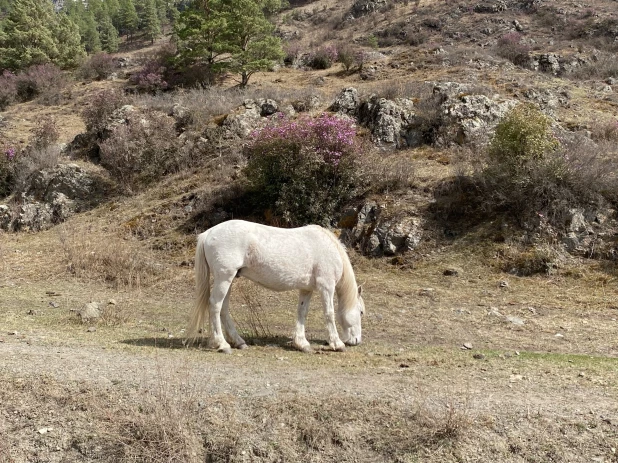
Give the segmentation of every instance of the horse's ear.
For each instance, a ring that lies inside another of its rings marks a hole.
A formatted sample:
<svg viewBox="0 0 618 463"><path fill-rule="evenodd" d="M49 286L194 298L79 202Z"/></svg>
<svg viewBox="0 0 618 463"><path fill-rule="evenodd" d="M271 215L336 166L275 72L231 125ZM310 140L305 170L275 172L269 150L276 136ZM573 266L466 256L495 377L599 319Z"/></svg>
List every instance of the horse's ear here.
<svg viewBox="0 0 618 463"><path fill-rule="evenodd" d="M363 291L362 285L359 285L358 288L358 295L361 296Z"/></svg>

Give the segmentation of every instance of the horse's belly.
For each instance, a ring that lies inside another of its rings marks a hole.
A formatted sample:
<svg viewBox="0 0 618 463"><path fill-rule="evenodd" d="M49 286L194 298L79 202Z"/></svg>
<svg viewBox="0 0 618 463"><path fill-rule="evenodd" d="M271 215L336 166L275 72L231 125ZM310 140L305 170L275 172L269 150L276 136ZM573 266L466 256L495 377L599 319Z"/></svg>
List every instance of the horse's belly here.
<svg viewBox="0 0 618 463"><path fill-rule="evenodd" d="M246 278L274 291L304 290L308 290L312 289L311 279L311 275L301 275L297 274L293 275L280 274L273 274L277 272L261 271L260 269L250 268L242 268L238 273L238 275Z"/></svg>

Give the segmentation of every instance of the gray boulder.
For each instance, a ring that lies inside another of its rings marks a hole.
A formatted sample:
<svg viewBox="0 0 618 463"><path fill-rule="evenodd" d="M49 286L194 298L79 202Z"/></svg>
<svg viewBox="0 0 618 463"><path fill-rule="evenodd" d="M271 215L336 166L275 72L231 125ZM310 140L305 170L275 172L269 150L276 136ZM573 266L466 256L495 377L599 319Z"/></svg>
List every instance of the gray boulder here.
<svg viewBox="0 0 618 463"><path fill-rule="evenodd" d="M354 116L357 114L360 104L360 100L357 89L352 87L349 87L342 90L341 92L336 98L329 108L329 110L335 112L349 115Z"/></svg>
<svg viewBox="0 0 618 463"><path fill-rule="evenodd" d="M452 133L456 133L456 142L461 144L469 142L483 143L487 140L489 134L510 109L517 105L517 101L508 99L490 98L484 95L464 95L458 98L446 101L443 105L445 119L444 123L449 126L453 127Z"/></svg>
<svg viewBox="0 0 618 463"><path fill-rule="evenodd" d="M387 2L386 0L356 0L351 9L350 14L355 18L361 17L378 11L386 6Z"/></svg>
<svg viewBox="0 0 618 463"><path fill-rule="evenodd" d="M372 256L390 256L407 252L416 248L420 243L423 235L422 220L414 211L408 211L395 217L382 217L384 208L371 200L357 209L351 209L345 212L339 224L342 229L341 236L344 242L359 249L362 253Z"/></svg>
<svg viewBox="0 0 618 463"><path fill-rule="evenodd" d="M279 109L277 102L271 99L259 99L257 100L249 99L244 101L242 106L238 108L236 112L226 116L221 126L223 130L223 137L229 139L242 138L246 137L253 131L264 126L266 121L266 117L276 113Z"/></svg>
<svg viewBox="0 0 618 463"><path fill-rule="evenodd" d="M406 134L406 128L413 122L414 114L413 101L408 99L397 99L394 101L372 96L369 101L365 102L359 107L358 114L359 122L369 128L371 132L373 141L377 143L384 144L396 147L403 147L408 145Z"/></svg>

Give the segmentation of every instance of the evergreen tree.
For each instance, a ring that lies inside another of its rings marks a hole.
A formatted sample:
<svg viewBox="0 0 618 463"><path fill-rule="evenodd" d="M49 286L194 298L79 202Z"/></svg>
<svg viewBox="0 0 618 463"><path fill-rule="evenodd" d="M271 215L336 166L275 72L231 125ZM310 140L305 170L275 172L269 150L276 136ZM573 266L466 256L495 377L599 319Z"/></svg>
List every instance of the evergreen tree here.
<svg viewBox="0 0 618 463"><path fill-rule="evenodd" d="M55 64L62 68L75 68L81 63L86 56L86 52L81 42L81 38L79 28L65 13L59 13L57 24L54 24L54 33L57 44L58 55L54 60Z"/></svg>
<svg viewBox="0 0 618 463"><path fill-rule="evenodd" d="M12 5L11 12L4 22L3 27L0 31L0 69L6 69L17 70L35 64L46 63L58 56L58 52L52 31L48 26L53 22L54 14L52 3L48 1L44 2L37 0L15 0Z"/></svg>
<svg viewBox="0 0 618 463"><path fill-rule="evenodd" d="M196 0L190 8L181 14L175 29L179 42L180 61L184 63L206 62L213 71L229 71L240 74L240 86L245 87L253 73L267 69L284 56L280 39L273 36L274 26L266 17L282 6L281 0Z"/></svg>
<svg viewBox="0 0 618 463"><path fill-rule="evenodd" d="M119 41L118 32L114 26L111 19L109 15L105 15L102 19L99 25L99 35L102 49L108 53L112 53L118 51Z"/></svg>
<svg viewBox="0 0 618 463"><path fill-rule="evenodd" d="M84 45L86 52L90 54L95 53L101 50L101 45L99 37L99 33L97 29L97 25L92 11L86 9L83 2L80 0L65 0L63 6L63 10L79 28L81 39L81 43Z"/></svg>
<svg viewBox="0 0 618 463"><path fill-rule="evenodd" d="M135 6L132 0L121 0L120 7L120 17L121 31L128 37L132 38L133 33L137 30L138 24L138 17Z"/></svg>
<svg viewBox="0 0 618 463"><path fill-rule="evenodd" d="M160 36L161 32L161 27L155 3L155 0L145 0L144 5L144 13L142 26L147 38L151 39L151 43L154 43L154 39Z"/></svg>

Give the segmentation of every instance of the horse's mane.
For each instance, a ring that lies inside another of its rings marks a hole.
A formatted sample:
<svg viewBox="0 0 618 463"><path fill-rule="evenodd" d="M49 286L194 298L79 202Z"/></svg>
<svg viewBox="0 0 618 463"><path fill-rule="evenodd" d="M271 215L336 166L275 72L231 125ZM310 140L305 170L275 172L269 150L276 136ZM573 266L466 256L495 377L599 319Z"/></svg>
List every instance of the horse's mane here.
<svg viewBox="0 0 618 463"><path fill-rule="evenodd" d="M343 266L343 270L342 275L336 285L336 289L338 300L338 310L339 312L351 310L357 306L358 288L352 266L345 248L336 235L325 229L322 230L330 237L336 246L340 254Z"/></svg>

